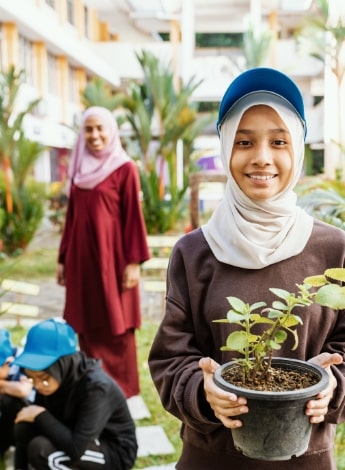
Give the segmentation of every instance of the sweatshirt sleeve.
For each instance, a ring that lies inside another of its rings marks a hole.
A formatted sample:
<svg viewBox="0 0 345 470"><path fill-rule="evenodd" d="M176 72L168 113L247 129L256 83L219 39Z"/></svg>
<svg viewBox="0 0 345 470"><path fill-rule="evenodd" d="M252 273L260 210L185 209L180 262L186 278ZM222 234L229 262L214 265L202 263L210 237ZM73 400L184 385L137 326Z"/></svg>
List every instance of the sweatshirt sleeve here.
<svg viewBox="0 0 345 470"><path fill-rule="evenodd" d="M123 173L121 206L123 230L123 235L125 255L127 263L142 263L150 258L149 248L147 242L147 234L145 222L140 199L140 181L137 166L132 162L124 165Z"/></svg>

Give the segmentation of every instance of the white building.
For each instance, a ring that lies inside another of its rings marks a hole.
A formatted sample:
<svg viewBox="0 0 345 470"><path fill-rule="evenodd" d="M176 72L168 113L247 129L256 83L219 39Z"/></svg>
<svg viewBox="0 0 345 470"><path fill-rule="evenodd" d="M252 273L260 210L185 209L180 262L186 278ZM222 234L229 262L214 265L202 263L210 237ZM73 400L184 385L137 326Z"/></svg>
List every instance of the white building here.
<svg viewBox="0 0 345 470"><path fill-rule="evenodd" d="M193 75L204 81L192 97L198 101L219 101L225 90L238 71L233 62L242 62L238 51L226 50L221 48L199 49L195 48L195 33L236 33L245 31L248 15L259 27L268 28L276 33L277 39L268 60L268 64L288 73L299 83L305 96L311 123L320 118L312 107L312 96L322 83L322 68L320 63L308 57L301 57L297 54L292 33L302 17L311 7L311 1L279 0L166 0L0 0L0 69L5 70L14 63L18 70L26 69L26 80L21 92L21 99L23 103L40 96L42 100L35 113L25 120L25 129L28 137L47 146L47 150L35 169L37 178L44 181L56 181L62 178L66 162L75 137L72 127L81 111L80 93L94 76L102 77L110 87L117 89L129 79L141 77L141 70L134 52L148 50L172 64L177 77L187 80ZM320 139L320 131L314 138L313 123L310 127L310 139ZM168 33L170 39L164 42L159 33Z"/></svg>

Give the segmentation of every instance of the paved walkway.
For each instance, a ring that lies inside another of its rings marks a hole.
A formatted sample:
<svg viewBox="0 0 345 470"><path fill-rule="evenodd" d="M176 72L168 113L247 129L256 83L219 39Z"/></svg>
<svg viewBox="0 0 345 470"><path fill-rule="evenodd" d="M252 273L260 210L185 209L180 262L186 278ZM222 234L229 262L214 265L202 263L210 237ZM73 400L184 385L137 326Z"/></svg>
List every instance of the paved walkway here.
<svg viewBox="0 0 345 470"><path fill-rule="evenodd" d="M39 294L34 296L29 294L18 294L14 292L9 292L1 297L1 302L7 301L10 302L18 302L24 304L37 306L39 311L39 319L58 317L62 316L65 294L65 288L57 284L54 277L39 282ZM144 279L144 274L143 272L141 284L141 293L142 313L144 318L148 316L152 319L159 319L162 315L162 294L158 292L147 292L143 289ZM35 238L28 248L28 251L44 247L54 248L58 249L58 245L60 240L60 235L50 226L48 222L45 222L46 225L40 230ZM37 282L32 281L33 285L37 287ZM10 314L5 316L10 318ZM23 314L22 318L26 318Z"/></svg>

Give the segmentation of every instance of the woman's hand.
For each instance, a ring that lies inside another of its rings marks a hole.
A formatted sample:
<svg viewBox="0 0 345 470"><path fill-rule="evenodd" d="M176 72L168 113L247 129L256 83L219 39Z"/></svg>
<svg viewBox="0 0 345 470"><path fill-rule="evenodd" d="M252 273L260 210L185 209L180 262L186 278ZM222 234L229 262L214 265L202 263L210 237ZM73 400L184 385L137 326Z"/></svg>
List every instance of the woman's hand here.
<svg viewBox="0 0 345 470"><path fill-rule="evenodd" d="M65 286L65 282L64 265L60 263L57 265L56 278L57 276L57 281L58 285Z"/></svg>
<svg viewBox="0 0 345 470"><path fill-rule="evenodd" d="M123 290L130 289L134 287L138 284L140 277L140 265L136 263L131 263L133 264L128 264L125 269L123 275L123 279L122 286Z"/></svg>
<svg viewBox="0 0 345 470"><path fill-rule="evenodd" d="M326 389L320 392L316 398L316 399L309 401L306 406L306 415L310 416L310 423L319 423L324 421L324 418L328 411L328 406L330 402L333 397L333 393L337 386L337 382L335 377L333 374L330 366L340 364L344 361L343 360L341 355L337 353L332 354L330 353L322 353L312 358L309 362L314 363L324 368L327 372L329 376L329 384Z"/></svg>
<svg viewBox="0 0 345 470"><path fill-rule="evenodd" d="M40 414L45 411L45 408L40 406L34 405L28 405L30 406L23 407L17 414L15 419L15 423L24 422L34 422L36 417Z"/></svg>
<svg viewBox="0 0 345 470"><path fill-rule="evenodd" d="M219 364L209 357L204 357L199 362L199 367L203 370L204 380L204 390L206 399L213 410L215 415L222 423L226 428L237 428L242 426L242 421L232 418L248 412L247 401L244 397L238 397L234 394L224 391L215 384L213 378L214 372L219 366Z"/></svg>

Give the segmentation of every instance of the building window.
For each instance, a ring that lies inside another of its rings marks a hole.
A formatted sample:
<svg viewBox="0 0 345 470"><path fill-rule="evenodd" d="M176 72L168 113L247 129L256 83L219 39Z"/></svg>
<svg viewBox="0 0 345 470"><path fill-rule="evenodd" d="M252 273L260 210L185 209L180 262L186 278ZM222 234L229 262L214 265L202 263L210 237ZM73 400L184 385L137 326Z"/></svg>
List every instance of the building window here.
<svg viewBox="0 0 345 470"><path fill-rule="evenodd" d="M75 68L69 65L68 68L68 86L69 100L75 103L78 103L78 86L77 81Z"/></svg>
<svg viewBox="0 0 345 470"><path fill-rule="evenodd" d="M84 32L85 36L89 39L90 38L89 25L89 11L87 7L85 5L84 8Z"/></svg>
<svg viewBox="0 0 345 470"><path fill-rule="evenodd" d="M75 24L74 9L74 1L72 0L67 0L67 20L70 24L74 25Z"/></svg>
<svg viewBox="0 0 345 470"><path fill-rule="evenodd" d="M48 60L48 92L55 95L58 95L58 73L56 56L50 53L48 53L47 62Z"/></svg>
<svg viewBox="0 0 345 470"><path fill-rule="evenodd" d="M33 50L32 43L28 39L21 35L19 35L19 69L25 72L24 78L26 83L33 84L34 80L33 73Z"/></svg>
<svg viewBox="0 0 345 470"><path fill-rule="evenodd" d="M45 3L52 8L55 9L55 0L45 0Z"/></svg>

